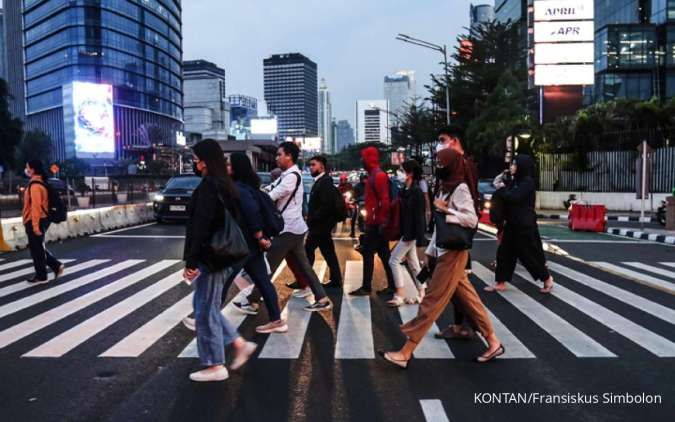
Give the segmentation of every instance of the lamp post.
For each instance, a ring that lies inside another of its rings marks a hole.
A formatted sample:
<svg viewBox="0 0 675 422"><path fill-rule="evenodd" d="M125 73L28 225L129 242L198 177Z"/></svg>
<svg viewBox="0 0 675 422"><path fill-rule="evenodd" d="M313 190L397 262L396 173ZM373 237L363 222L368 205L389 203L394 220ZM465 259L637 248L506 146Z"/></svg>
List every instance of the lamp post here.
<svg viewBox="0 0 675 422"><path fill-rule="evenodd" d="M400 41L437 51L443 54L444 62L445 85L446 109L446 121L449 126L451 123L450 96L449 84L450 80L448 70L447 45L442 46L425 41L403 34L398 34L396 39Z"/></svg>

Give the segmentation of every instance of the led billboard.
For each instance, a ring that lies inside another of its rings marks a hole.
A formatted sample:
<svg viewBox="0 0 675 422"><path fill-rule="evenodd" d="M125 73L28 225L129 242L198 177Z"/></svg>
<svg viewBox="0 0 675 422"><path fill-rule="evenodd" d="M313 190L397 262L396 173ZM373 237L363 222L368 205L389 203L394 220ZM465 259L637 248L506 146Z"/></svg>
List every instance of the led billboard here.
<svg viewBox="0 0 675 422"><path fill-rule="evenodd" d="M82 82L72 82L72 116L75 153L78 158L114 158L115 152L115 139L113 105L113 85Z"/></svg>
<svg viewBox="0 0 675 422"><path fill-rule="evenodd" d="M278 130L277 118L268 118L266 119L250 119L250 129L252 134L269 135L273 135L277 134Z"/></svg>
<svg viewBox="0 0 675 422"><path fill-rule="evenodd" d="M534 4L534 17L535 21L549 21L572 20L593 20L594 16L594 0L548 0L544 1L536 1Z"/></svg>

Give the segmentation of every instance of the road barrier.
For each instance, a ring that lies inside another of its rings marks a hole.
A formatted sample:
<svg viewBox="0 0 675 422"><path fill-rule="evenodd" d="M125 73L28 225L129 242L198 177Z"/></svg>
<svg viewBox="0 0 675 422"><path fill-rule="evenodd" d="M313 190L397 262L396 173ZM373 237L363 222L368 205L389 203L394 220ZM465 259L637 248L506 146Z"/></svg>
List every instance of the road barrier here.
<svg viewBox="0 0 675 422"><path fill-rule="evenodd" d="M606 209L604 205L589 205L573 204L570 213L568 220L569 228L573 231L581 231L602 232L606 232Z"/></svg>
<svg viewBox="0 0 675 422"><path fill-rule="evenodd" d="M73 211L69 212L67 220L59 224L52 224L46 234L46 241L51 242L88 235L100 232L134 225L153 220L154 216L151 203L144 204L132 204ZM12 250L18 250L26 247L28 242L21 216L17 218L3 219L1 223L2 235L0 236Z"/></svg>

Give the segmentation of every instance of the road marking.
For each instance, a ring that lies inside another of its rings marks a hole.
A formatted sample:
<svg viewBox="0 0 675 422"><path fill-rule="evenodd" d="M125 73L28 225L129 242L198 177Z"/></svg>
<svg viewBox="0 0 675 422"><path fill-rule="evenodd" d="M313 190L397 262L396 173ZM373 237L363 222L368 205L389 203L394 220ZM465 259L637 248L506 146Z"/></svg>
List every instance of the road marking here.
<svg viewBox="0 0 675 422"><path fill-rule="evenodd" d="M548 261L548 268L570 279L600 292L637 309L643 311L672 324L675 324L675 310L651 301L635 294L594 278L575 270L565 267L554 262Z"/></svg>
<svg viewBox="0 0 675 422"><path fill-rule="evenodd" d="M446 414L441 401L439 400L425 399L427 400L420 400L420 404L425 418L426 422L450 422Z"/></svg>
<svg viewBox="0 0 675 422"><path fill-rule="evenodd" d="M35 267L31 266L26 268L9 273L0 276L0 282L3 282L15 279L35 272L34 268ZM76 261L73 259L63 259L59 262L66 263L70 263ZM52 271L48 268L48 273Z"/></svg>
<svg viewBox="0 0 675 422"><path fill-rule="evenodd" d="M127 260L62 284L60 283L53 287L45 290L40 290L36 293L13 302L0 306L0 318L12 314L21 310L55 297L101 279L108 276L144 262L144 260Z"/></svg>
<svg viewBox="0 0 675 422"><path fill-rule="evenodd" d="M303 308L313 301L313 296L306 298L300 298L290 297L286 305L281 314L281 318L286 320L288 327L288 333L271 333L268 338L258 358L275 359L297 359L300 355L312 313L305 310ZM320 281L323 281L327 269L327 265L325 261L316 261L314 265L314 270L317 274Z"/></svg>
<svg viewBox="0 0 675 422"><path fill-rule="evenodd" d="M658 278L654 277L635 271L606 262L593 262L591 263L603 269L627 278L636 280L640 283L653 288L666 291L672 294L675 294L675 284Z"/></svg>
<svg viewBox="0 0 675 422"><path fill-rule="evenodd" d="M663 269L649 265L638 262L623 262L622 264L646 271L662 276L667 277L675 281L675 272Z"/></svg>
<svg viewBox="0 0 675 422"><path fill-rule="evenodd" d="M616 355L562 318L511 284L506 291L497 293L517 308L517 309L559 342L577 357L616 357ZM494 273L474 260L473 265L473 273L484 283L490 286L494 286Z"/></svg>
<svg viewBox="0 0 675 422"><path fill-rule="evenodd" d="M49 310L0 332L0 349L5 347L23 338L71 315L97 302L142 280L179 262L178 260L165 260L152 265L151 266L122 278L57 307Z"/></svg>
<svg viewBox="0 0 675 422"><path fill-rule="evenodd" d="M0 265L0 271L13 268L30 263L32 263L32 259L19 259L19 260Z"/></svg>
<svg viewBox="0 0 675 422"><path fill-rule="evenodd" d="M675 268L675 263L671 262L661 262L661 264L672 268Z"/></svg>
<svg viewBox="0 0 675 422"><path fill-rule="evenodd" d="M374 359L374 350L370 302L370 296L349 296L349 292L359 287L362 281L363 267L363 261L347 261L346 266L343 289L343 296L338 326L335 355L335 359Z"/></svg>
<svg viewBox="0 0 675 422"><path fill-rule="evenodd" d="M659 357L675 357L675 344L667 339L661 336L598 304L570 290L559 284L557 284L551 292L553 296L567 303L574 308L590 317ZM517 270L516 274L530 283L538 286L538 284L533 280L522 270Z"/></svg>
<svg viewBox="0 0 675 422"><path fill-rule="evenodd" d="M434 338L434 334L440 332L438 326L434 323L429 331L425 335L418 345L414 352L414 357L420 359L452 359L455 357L445 341ZM405 323L415 318L418 312L419 306L415 304L416 305L403 305L398 308L402 322Z"/></svg>
<svg viewBox="0 0 675 422"><path fill-rule="evenodd" d="M496 359L525 359L536 358L536 355L529 350L487 307L486 306L486 310L491 321L495 332L501 343L505 348L505 353ZM481 338L487 347L485 340Z"/></svg>
<svg viewBox="0 0 675 422"><path fill-rule="evenodd" d="M116 233L126 231L142 228L158 224L155 222L151 222L153 223L149 223L130 227L121 228L116 230L110 231L104 233L98 234L91 236L92 237L100 237L113 234Z"/></svg>
<svg viewBox="0 0 675 422"><path fill-rule="evenodd" d="M67 268L64 277L110 261L107 259L99 259L95 260L92 260ZM35 287L26 281L22 282L16 283L0 289L0 298L17 292ZM51 282L44 285L38 285L42 288L50 286ZM63 260L60 262L65 263L70 262L73 260ZM56 284L63 282L58 280Z"/></svg>
<svg viewBox="0 0 675 422"><path fill-rule="evenodd" d="M183 280L182 274L184 270L180 270L127 298L93 317L92 317L23 355L23 357L60 357L131 313L175 286Z"/></svg>
<svg viewBox="0 0 675 422"><path fill-rule="evenodd" d="M109 235L103 234L101 235L96 235L91 237L104 238L130 239L183 239L186 237L182 235Z"/></svg>

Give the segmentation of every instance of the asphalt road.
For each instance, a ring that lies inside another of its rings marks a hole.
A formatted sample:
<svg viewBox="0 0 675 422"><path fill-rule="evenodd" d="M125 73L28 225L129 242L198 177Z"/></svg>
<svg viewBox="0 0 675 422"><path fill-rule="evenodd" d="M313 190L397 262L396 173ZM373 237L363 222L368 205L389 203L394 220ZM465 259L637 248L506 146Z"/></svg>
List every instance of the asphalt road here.
<svg viewBox="0 0 675 422"><path fill-rule="evenodd" d="M148 225L49 246L61 258L72 259L65 276L55 285L28 287L24 281L31 273L27 251L0 255L0 421L153 421L220 420L243 421L425 421L511 421L515 420L552 421L672 421L675 408L675 248L666 245L627 241L608 235L567 235L558 228L542 227L542 234L569 256L547 255L558 284L550 297L539 294L539 286L517 275L506 294L485 293L482 288L493 281L489 266L495 255L496 242L482 233L475 241L473 282L490 313L508 354L487 365L471 361L485 349L481 341L424 340L407 371L392 367L377 358L374 350L396 348L405 341L397 326L416 312L414 307L391 309L377 296L353 302L336 289L328 291L334 304L333 311L310 315L296 310L301 301L289 298L290 291L283 285L293 278L285 268L275 280L291 331L286 335L256 335L254 326L267 321L264 309L258 316L238 316L226 305L225 312L236 320L242 335L260 345L254 359L225 382L206 384L191 383L187 375L200 366L190 346L194 336L179 321L190 313L191 288L180 281L183 225ZM336 241L344 278L358 286L362 262L350 239L340 232ZM442 328L452 321L452 309L447 309L435 326ZM652 404L605 403L609 400L657 400ZM384 287L383 270L377 263L374 287ZM323 260L314 266L327 282Z"/></svg>

